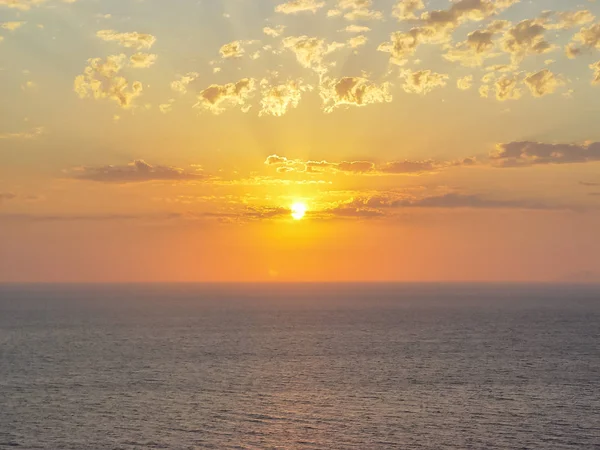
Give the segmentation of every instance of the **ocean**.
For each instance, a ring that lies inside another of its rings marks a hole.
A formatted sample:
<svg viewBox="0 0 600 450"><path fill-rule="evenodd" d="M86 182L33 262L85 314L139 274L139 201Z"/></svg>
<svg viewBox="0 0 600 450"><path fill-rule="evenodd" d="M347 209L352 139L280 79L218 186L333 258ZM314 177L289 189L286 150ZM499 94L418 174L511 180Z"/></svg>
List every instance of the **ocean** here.
<svg viewBox="0 0 600 450"><path fill-rule="evenodd" d="M567 449L600 449L600 286L539 285L368 284L180 285L0 285L0 449Z"/></svg>

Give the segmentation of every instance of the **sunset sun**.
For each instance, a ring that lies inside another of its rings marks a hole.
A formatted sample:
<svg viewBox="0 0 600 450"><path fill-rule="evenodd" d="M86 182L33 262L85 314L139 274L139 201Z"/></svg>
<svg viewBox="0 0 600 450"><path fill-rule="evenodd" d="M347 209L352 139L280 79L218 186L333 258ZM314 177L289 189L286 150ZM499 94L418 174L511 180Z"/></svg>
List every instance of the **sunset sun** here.
<svg viewBox="0 0 600 450"><path fill-rule="evenodd" d="M294 220L301 220L305 215L307 211L307 206L303 203L297 202L299 203L294 203L291 208L291 215Z"/></svg>

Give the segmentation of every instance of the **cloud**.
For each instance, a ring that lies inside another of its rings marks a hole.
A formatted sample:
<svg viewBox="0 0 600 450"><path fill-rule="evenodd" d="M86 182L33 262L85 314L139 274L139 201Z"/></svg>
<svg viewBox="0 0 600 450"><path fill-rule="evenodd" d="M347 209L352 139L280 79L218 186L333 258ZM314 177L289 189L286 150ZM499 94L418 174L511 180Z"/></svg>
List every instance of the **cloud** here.
<svg viewBox="0 0 600 450"><path fill-rule="evenodd" d="M536 97L541 97L555 92L558 87L564 85L564 82L556 77L549 69L544 69L535 73L529 73L524 81L529 88L532 94Z"/></svg>
<svg viewBox="0 0 600 450"><path fill-rule="evenodd" d="M592 85L600 85L600 61L597 62L589 66L594 72L592 83Z"/></svg>
<svg viewBox="0 0 600 450"><path fill-rule="evenodd" d="M303 84L302 80L296 81L291 80L283 84L275 85L271 85L266 81L260 84L262 88L261 109L258 116L270 115L279 117L284 115L289 109L297 107L302 97L302 93L310 89L310 87Z"/></svg>
<svg viewBox="0 0 600 450"><path fill-rule="evenodd" d="M337 10L330 11L330 16L344 14L344 18L351 21L362 20L383 20L383 14L379 11L375 11L371 9L372 4L372 0L338 0L337 5Z"/></svg>
<svg viewBox="0 0 600 450"><path fill-rule="evenodd" d="M214 84L205 89L198 94L198 102L193 107L200 108L211 112L216 115L220 114L229 108L239 106L243 112L249 111L251 107L248 102L251 96L256 89L256 83L254 79L250 78L244 78L234 83L230 83L222 85Z"/></svg>
<svg viewBox="0 0 600 450"><path fill-rule="evenodd" d="M471 166L476 164L475 158L466 158L461 160L451 161L437 161L433 160L417 161L395 161L378 164L371 161L344 161L337 163L323 160L319 161L305 161L298 159L290 159L277 155L270 155L265 161L265 165L276 167L277 172L282 173L296 172L301 173L344 173L378 175L391 175L395 174L410 175L417 175L427 173L432 173L452 167L465 166Z"/></svg>
<svg viewBox="0 0 600 450"><path fill-rule="evenodd" d="M133 68L148 68L156 62L157 58L157 54L140 53L136 53L130 57L129 66Z"/></svg>
<svg viewBox="0 0 600 450"><path fill-rule="evenodd" d="M187 89L190 83L198 78L199 74L195 72L190 72L188 73L179 77L179 79L172 82L171 85L171 89L182 94L187 93Z"/></svg>
<svg viewBox="0 0 600 450"><path fill-rule="evenodd" d="M564 11L557 13L558 22L550 27L561 30L571 28L589 23L595 20L595 16L588 10L579 10L577 11Z"/></svg>
<svg viewBox="0 0 600 450"><path fill-rule="evenodd" d="M243 42L238 40L239 41L234 41L229 43L222 46L219 51L222 57L222 58L226 59L239 58L243 55L245 51L243 47Z"/></svg>
<svg viewBox="0 0 600 450"><path fill-rule="evenodd" d="M345 31L351 33L362 33L371 31L372 30L368 26L352 24L347 26L344 30Z"/></svg>
<svg viewBox="0 0 600 450"><path fill-rule="evenodd" d="M497 56L493 51L496 46L493 38L497 35L509 25L509 22L503 21L494 21L485 28L469 33L466 40L457 44L456 46L448 49L447 53L443 55L446 60L458 62L467 67L477 67L482 66L487 59Z"/></svg>
<svg viewBox="0 0 600 450"><path fill-rule="evenodd" d="M16 194L15 194L8 192L0 192L0 204L4 203L3 202L15 199L17 197Z"/></svg>
<svg viewBox="0 0 600 450"><path fill-rule="evenodd" d="M398 65L404 65L408 61L408 57L412 56L416 51L418 46L423 42L427 42L431 34L427 33L427 29L421 28L414 28L407 32L395 32L390 35L390 41L380 44L377 50L381 52L385 52L390 54L390 63Z"/></svg>
<svg viewBox="0 0 600 450"><path fill-rule="evenodd" d="M147 220L156 221L171 220L183 218L182 214L176 213L159 213L157 214L93 214L88 215L58 214L32 215L34 214L0 214L0 220L8 220L20 222L99 222L122 221L130 221Z"/></svg>
<svg viewBox="0 0 600 450"><path fill-rule="evenodd" d="M26 24L26 22L22 21L14 21L12 22L0 22L0 28L2 28L10 31L14 31Z"/></svg>
<svg viewBox="0 0 600 450"><path fill-rule="evenodd" d="M403 193L393 192L379 192L371 195L359 195L348 200L340 202L334 206L320 211L316 211L312 215L326 217L370 218L393 217L396 211L404 209L444 209L448 210L461 209L480 209L495 210L499 209L540 211L563 210L571 210L576 208L548 204L533 200L497 199L475 194L466 194L453 192L436 195L417 197Z"/></svg>
<svg viewBox="0 0 600 450"><path fill-rule="evenodd" d="M457 87L461 90L468 90L472 87L473 81L473 77L472 75L468 75L457 80Z"/></svg>
<svg viewBox="0 0 600 450"><path fill-rule="evenodd" d="M153 166L147 163L143 160L136 160L129 164L124 166L116 166L112 165L97 167L81 167L68 171L72 178L79 180L118 184L148 182L151 181L184 181L205 180L211 178L200 172L187 172L183 169L167 166Z"/></svg>
<svg viewBox="0 0 600 450"><path fill-rule="evenodd" d="M27 11L31 9L31 7L39 5L46 2L48 0L0 0L0 7L4 7L13 8L22 11ZM63 3L74 3L78 0L62 0Z"/></svg>
<svg viewBox="0 0 600 450"><path fill-rule="evenodd" d="M335 42L331 44L326 44L325 40L320 38L303 36L297 37L285 37L282 42L284 48L294 52L297 60L302 67L314 70L319 73L324 74L327 70L324 60L325 56L345 45Z"/></svg>
<svg viewBox="0 0 600 450"><path fill-rule="evenodd" d="M96 33L96 36L103 40L109 42L113 41L126 48L133 48L138 50L145 49L150 49L156 41L156 37L150 34L135 32L128 32L120 33L114 30L101 30Z"/></svg>
<svg viewBox="0 0 600 450"><path fill-rule="evenodd" d="M282 35L286 27L282 25L279 25L275 27L264 27L263 29L263 33L268 36L273 37L278 37Z"/></svg>
<svg viewBox="0 0 600 450"><path fill-rule="evenodd" d="M547 204L529 200L512 200L495 199L476 194L466 194L453 192L438 195L426 196L417 198L410 196L399 194L381 194L369 197L361 197L352 200L352 205L360 208L365 207L381 211L388 209L411 208L468 209L510 209L543 210L568 209L564 207Z"/></svg>
<svg viewBox="0 0 600 450"><path fill-rule="evenodd" d="M388 102L392 102L392 96L390 93L391 84L387 82L380 84L374 84L367 79L362 77L344 77L337 79L325 79L321 86L320 95L323 101L323 111L327 113L331 112L336 108L344 106L365 106L369 104Z"/></svg>
<svg viewBox="0 0 600 450"><path fill-rule="evenodd" d="M316 0L291 0L287 2L276 6L275 11L279 13L288 14L295 14L301 12L309 12L316 13L316 11L322 8L326 4L322 1Z"/></svg>
<svg viewBox="0 0 600 450"><path fill-rule="evenodd" d="M443 195L427 197L416 200L402 201L394 206L399 207L424 208L435 208L454 209L458 208L473 209L514 209L537 210L542 210L565 209L562 207L557 207L533 201L517 200L499 200L486 198L478 195L468 195L456 193L448 193Z"/></svg>
<svg viewBox="0 0 600 450"><path fill-rule="evenodd" d="M398 31L391 34L390 41L382 44L378 47L379 51L390 53L390 62L397 65L404 65L410 56L414 55L419 45L426 43L433 44L446 44L450 41L452 32L463 23L471 21L482 21L499 13L520 0L456 0L448 10L434 10L422 14L418 26L414 27L408 31Z"/></svg>
<svg viewBox="0 0 600 450"><path fill-rule="evenodd" d="M358 35L351 38L347 41L348 46L351 48L357 48L361 46L364 46L368 40L367 36L362 35Z"/></svg>
<svg viewBox="0 0 600 450"><path fill-rule="evenodd" d="M416 12L425 9L425 5L423 0L399 0L396 4L393 9L392 16L396 18L400 21L411 20L417 20Z"/></svg>
<svg viewBox="0 0 600 450"><path fill-rule="evenodd" d="M580 182L579 184L583 186L590 187L600 187L600 183L594 182Z"/></svg>
<svg viewBox="0 0 600 450"><path fill-rule="evenodd" d="M41 135L44 131L44 127L38 127L28 131L24 132L8 133L0 133L0 140L17 139L34 139Z"/></svg>
<svg viewBox="0 0 600 450"><path fill-rule="evenodd" d="M436 88L444 87L447 83L449 76L445 74L436 73L429 70L414 71L406 70L401 73L401 75L404 79L403 89L408 93L415 93L424 95Z"/></svg>
<svg viewBox="0 0 600 450"><path fill-rule="evenodd" d="M520 99L522 94L521 91L518 87L519 80L517 75L505 75L500 78L495 82L494 87L497 101L515 100Z"/></svg>
<svg viewBox="0 0 600 450"><path fill-rule="evenodd" d="M518 62L528 55L538 55L552 51L557 48L544 39L544 35L547 29L545 25L547 20L545 19L529 19L521 21L506 32L503 41L503 50L511 55L514 63Z"/></svg>
<svg viewBox="0 0 600 450"><path fill-rule="evenodd" d="M582 53L582 48L595 49L600 49L600 22L589 27L584 27L577 33L573 37L572 42L566 49L567 54L570 58L574 58Z"/></svg>
<svg viewBox="0 0 600 450"><path fill-rule="evenodd" d="M74 89L80 98L110 99L118 103L121 107L126 109L132 107L133 100L142 94L143 89L142 84L138 81L133 82L130 87L128 80L118 75L126 65L127 59L124 54L108 56L105 61L100 58L93 58L88 60L89 65L84 70L84 74L77 76L74 82Z"/></svg>
<svg viewBox="0 0 600 450"><path fill-rule="evenodd" d="M489 156L493 164L498 167L525 167L537 165L552 164L560 164L583 163L600 161L600 142L595 142L584 144L552 144L528 141L520 141L503 144L498 144L495 151Z"/></svg>

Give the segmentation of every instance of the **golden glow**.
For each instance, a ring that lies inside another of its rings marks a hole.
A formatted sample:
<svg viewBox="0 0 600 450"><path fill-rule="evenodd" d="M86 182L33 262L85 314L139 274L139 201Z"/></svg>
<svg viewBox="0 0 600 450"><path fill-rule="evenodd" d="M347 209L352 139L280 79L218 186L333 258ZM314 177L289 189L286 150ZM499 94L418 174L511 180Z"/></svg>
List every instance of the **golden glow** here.
<svg viewBox="0 0 600 450"><path fill-rule="evenodd" d="M293 219L296 220L301 220L305 216L307 209L306 205L303 203L297 202L292 205L291 210L291 214Z"/></svg>

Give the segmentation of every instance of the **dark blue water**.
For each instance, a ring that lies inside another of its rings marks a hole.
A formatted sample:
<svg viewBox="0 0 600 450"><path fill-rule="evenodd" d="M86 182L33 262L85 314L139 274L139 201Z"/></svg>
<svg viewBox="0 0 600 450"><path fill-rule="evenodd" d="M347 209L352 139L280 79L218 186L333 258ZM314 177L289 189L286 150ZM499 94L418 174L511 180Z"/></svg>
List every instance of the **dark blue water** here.
<svg viewBox="0 0 600 450"><path fill-rule="evenodd" d="M366 285L247 285L239 286L150 285L144 286L0 286L0 449L234 449L587 449L600 448L600 288L567 286Z"/></svg>

